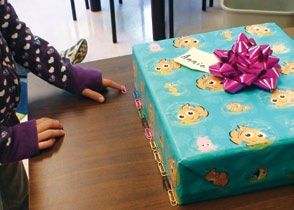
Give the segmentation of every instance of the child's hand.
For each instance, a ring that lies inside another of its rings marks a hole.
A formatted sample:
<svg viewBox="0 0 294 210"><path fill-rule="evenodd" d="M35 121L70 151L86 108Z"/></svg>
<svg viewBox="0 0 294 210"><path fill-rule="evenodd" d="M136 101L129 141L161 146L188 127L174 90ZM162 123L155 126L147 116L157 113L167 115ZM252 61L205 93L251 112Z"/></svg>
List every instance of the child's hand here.
<svg viewBox="0 0 294 210"><path fill-rule="evenodd" d="M40 150L46 149L52 147L56 141L56 138L64 136L65 133L64 132L62 124L57 120L52 119L48 118L41 118L37 120L36 121L37 132L38 138L38 146Z"/></svg>
<svg viewBox="0 0 294 210"><path fill-rule="evenodd" d="M82 95L86 97L90 98L98 102L103 103L105 100L104 96L98 92L87 88L82 91ZM109 87L122 91L122 92L126 91L124 86L117 83L111 80L107 79L102 79L102 84L104 88Z"/></svg>
<svg viewBox="0 0 294 210"><path fill-rule="evenodd" d="M68 91L72 93L77 95L81 95L89 98L95 101L102 103L105 101L105 97L99 92L101 91L108 87L116 89L121 91L122 95L127 93L126 87L124 85L118 84L118 83L108 79L104 79L100 70L81 66L76 65L72 65L70 71L71 69L70 74L68 77L67 84L65 88Z"/></svg>

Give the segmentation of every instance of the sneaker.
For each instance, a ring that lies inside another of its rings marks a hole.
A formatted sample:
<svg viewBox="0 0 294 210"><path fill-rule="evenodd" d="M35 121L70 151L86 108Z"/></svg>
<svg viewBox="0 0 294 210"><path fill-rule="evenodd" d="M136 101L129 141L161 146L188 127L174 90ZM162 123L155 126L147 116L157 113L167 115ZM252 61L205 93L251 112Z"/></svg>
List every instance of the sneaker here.
<svg viewBox="0 0 294 210"><path fill-rule="evenodd" d="M64 51L61 51L60 53L61 57L64 57L69 59L71 64L77 64L82 62L86 56L87 54L88 47L86 39L80 39L76 44Z"/></svg>

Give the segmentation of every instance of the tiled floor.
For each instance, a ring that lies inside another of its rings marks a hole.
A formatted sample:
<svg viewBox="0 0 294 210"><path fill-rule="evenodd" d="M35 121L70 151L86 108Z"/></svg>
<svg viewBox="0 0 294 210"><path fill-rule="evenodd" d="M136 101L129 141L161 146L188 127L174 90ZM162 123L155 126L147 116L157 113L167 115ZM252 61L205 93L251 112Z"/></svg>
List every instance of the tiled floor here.
<svg viewBox="0 0 294 210"><path fill-rule="evenodd" d="M102 11L98 12L93 12L86 10L84 0L75 0L78 21L73 21L71 13L70 0L10 0L21 20L27 23L35 35L37 35L47 40L59 50L65 49L76 42L79 38L87 38L89 45L89 50L85 62L128 54L131 54L132 45L134 44L153 41L152 34L151 11L150 0L124 0L122 5L119 5L118 0L115 0L115 4L117 24L118 44L112 44L111 27L109 5L109 0L101 0ZM223 13L220 7L220 0L214 0L214 7L208 8L206 12L201 11L201 0L174 0L175 30L175 36L187 35L191 34L219 29L223 28Z"/></svg>

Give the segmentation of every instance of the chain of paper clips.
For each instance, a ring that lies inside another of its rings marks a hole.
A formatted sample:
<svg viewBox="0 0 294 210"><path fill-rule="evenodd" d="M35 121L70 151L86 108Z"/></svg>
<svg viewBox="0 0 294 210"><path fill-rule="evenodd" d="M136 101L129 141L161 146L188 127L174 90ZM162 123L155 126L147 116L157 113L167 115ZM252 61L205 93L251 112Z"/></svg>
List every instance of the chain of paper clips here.
<svg viewBox="0 0 294 210"><path fill-rule="evenodd" d="M142 125L144 129L144 134L146 138L149 142L154 158L157 163L159 170L160 173L162 177L163 184L168 193L168 198L169 196L170 203L172 206L176 206L177 204L175 197L170 185L165 168L158 150L157 147L156 143L153 137L152 131L147 122L143 109L143 105L141 99L140 99L137 91L133 91L133 96L138 114L140 119L141 119Z"/></svg>

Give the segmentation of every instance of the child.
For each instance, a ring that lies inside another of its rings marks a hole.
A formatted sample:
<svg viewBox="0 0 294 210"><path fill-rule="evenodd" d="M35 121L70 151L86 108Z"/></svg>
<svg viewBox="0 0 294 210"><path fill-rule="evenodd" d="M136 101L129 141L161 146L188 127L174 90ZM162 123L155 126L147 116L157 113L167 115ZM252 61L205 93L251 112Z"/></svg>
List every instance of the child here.
<svg viewBox="0 0 294 210"><path fill-rule="evenodd" d="M25 68L30 69L30 71L51 84L75 94L85 96L99 102L104 102L105 98L98 91L110 86L123 92L125 87L111 80L102 78L102 74L99 70L87 68L71 64L69 59L61 57L54 47L50 46L49 43L39 37L34 36L26 24L20 21L17 16L12 5L5 0L0 0L0 135L0 210L5 209L14 210L29 209L28 200L28 180L24 169L21 160L28 158L39 153L39 151L53 146L57 138L64 136L64 131L62 125L59 121L53 119L45 118L19 123L15 113L20 97L20 82L16 72L16 62Z"/></svg>

